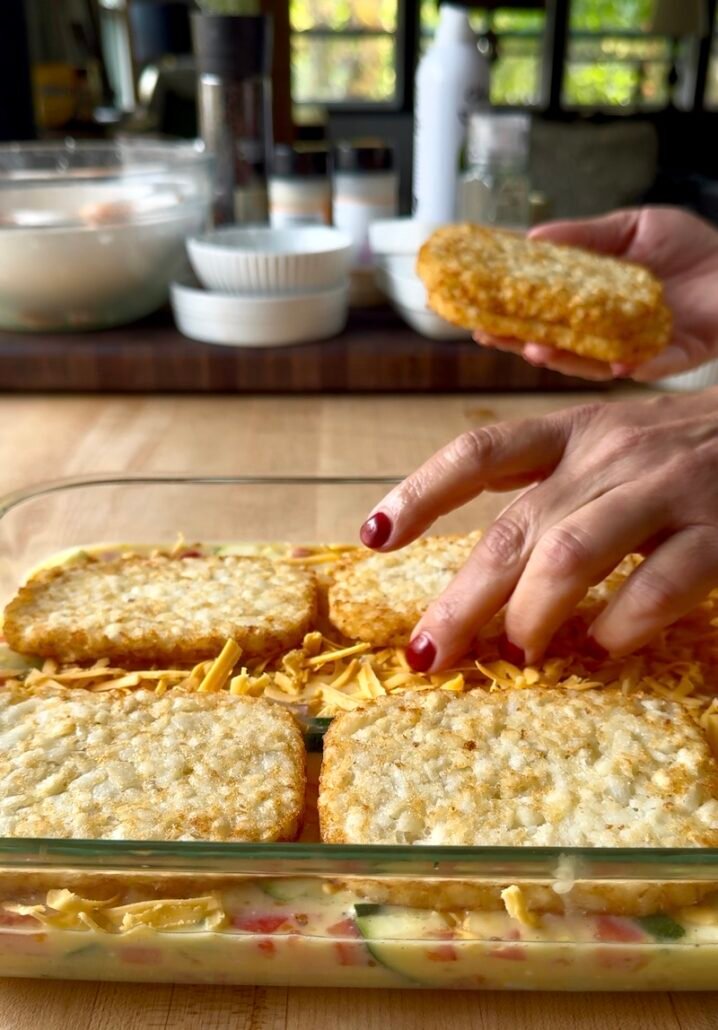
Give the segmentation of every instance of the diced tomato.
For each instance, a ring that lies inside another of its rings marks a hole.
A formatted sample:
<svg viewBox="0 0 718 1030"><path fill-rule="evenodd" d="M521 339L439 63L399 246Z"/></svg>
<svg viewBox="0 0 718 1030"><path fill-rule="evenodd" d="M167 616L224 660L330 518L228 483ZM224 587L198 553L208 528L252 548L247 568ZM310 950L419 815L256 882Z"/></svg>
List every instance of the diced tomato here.
<svg viewBox="0 0 718 1030"><path fill-rule="evenodd" d="M38 927L38 921L32 915L23 915L6 911L0 909L0 926L5 927L30 926Z"/></svg>
<svg viewBox="0 0 718 1030"><path fill-rule="evenodd" d="M276 951L276 946L274 942L271 938L262 938L257 941L257 949L268 957L274 955Z"/></svg>
<svg viewBox="0 0 718 1030"><path fill-rule="evenodd" d="M289 921L289 917L285 914L275 914L267 913L263 914L249 913L239 913L232 917L232 926L238 929L248 932L262 934L271 934L276 932L281 926Z"/></svg>
<svg viewBox="0 0 718 1030"><path fill-rule="evenodd" d="M525 946L512 944L501 947L493 948L489 952L490 957L516 961L524 961L527 957L527 950Z"/></svg>
<svg viewBox="0 0 718 1030"><path fill-rule="evenodd" d="M202 553L198 550L188 550L184 552L179 556L181 559L196 558L202 557Z"/></svg>
<svg viewBox="0 0 718 1030"><path fill-rule="evenodd" d="M596 949L596 960L599 967L616 971L633 972L643 967L651 960L651 956L644 949L640 949L616 946L600 947Z"/></svg>
<svg viewBox="0 0 718 1030"><path fill-rule="evenodd" d="M434 948L427 949L426 954L431 961L441 962L458 961L458 954L455 947L451 944L441 944Z"/></svg>
<svg viewBox="0 0 718 1030"><path fill-rule="evenodd" d="M119 956L122 961L131 964L148 965L157 964L161 961L162 955L162 951L158 948L135 946L126 947L119 948Z"/></svg>
<svg viewBox="0 0 718 1030"><path fill-rule="evenodd" d="M360 935L357 926L352 918L347 918L328 927L327 932L333 936L342 937L358 938Z"/></svg>
<svg viewBox="0 0 718 1030"><path fill-rule="evenodd" d="M311 550L305 547L294 547L291 553L291 558L304 558L308 557L312 554Z"/></svg>
<svg viewBox="0 0 718 1030"><path fill-rule="evenodd" d="M596 939L605 942L638 942L647 940L645 932L630 919L608 915L598 915L596 921L596 930L595 935Z"/></svg>
<svg viewBox="0 0 718 1030"><path fill-rule="evenodd" d="M360 966L367 965L369 957L365 947L362 943L356 942L336 941L333 945L335 953L337 957L338 964L342 966Z"/></svg>

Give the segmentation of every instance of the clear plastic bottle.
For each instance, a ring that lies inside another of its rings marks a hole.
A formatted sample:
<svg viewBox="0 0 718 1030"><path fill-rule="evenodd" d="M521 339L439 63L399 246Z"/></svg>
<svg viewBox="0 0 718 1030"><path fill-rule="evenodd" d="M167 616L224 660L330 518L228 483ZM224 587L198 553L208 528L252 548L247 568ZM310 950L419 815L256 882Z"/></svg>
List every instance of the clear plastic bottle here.
<svg viewBox="0 0 718 1030"><path fill-rule="evenodd" d="M531 189L529 167L530 117L523 114L487 112L472 113L469 122L466 151L468 167L461 178L459 213L462 220L522 230L528 228L532 221Z"/></svg>

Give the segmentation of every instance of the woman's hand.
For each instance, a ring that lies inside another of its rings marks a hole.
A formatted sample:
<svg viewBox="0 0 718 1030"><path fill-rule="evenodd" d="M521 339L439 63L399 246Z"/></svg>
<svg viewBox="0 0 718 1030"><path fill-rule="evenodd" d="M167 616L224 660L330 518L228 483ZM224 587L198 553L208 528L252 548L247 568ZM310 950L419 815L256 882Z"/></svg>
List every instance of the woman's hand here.
<svg viewBox="0 0 718 1030"><path fill-rule="evenodd" d="M395 550L415 539L438 518L487 490L497 491L529 486L486 531L470 558L440 598L434 601L415 629L407 655L416 670L435 671L449 666L469 651L479 630L506 604L505 631L516 661L535 662L591 586L604 578L626 554L639 551L648 555L589 628L595 652L620 656L638 648L695 605L718 583L718 388L700 394L635 402L574 407L545 417L475 429L458 437L388 494L362 527L362 540L379 551Z"/></svg>
<svg viewBox="0 0 718 1030"><path fill-rule="evenodd" d="M665 299L673 315L673 337L667 349L647 362L633 368L616 363L609 365L537 343L525 343L476 332L474 339L486 346L522 355L529 363L587 379L604 380L625 376L644 382L650 382L694 368L718 356L718 232L700 219L680 209L667 207L622 210L593 220L555 222L538 227L529 234L532 238L575 245L591 250L632 260L648 267L663 282Z"/></svg>

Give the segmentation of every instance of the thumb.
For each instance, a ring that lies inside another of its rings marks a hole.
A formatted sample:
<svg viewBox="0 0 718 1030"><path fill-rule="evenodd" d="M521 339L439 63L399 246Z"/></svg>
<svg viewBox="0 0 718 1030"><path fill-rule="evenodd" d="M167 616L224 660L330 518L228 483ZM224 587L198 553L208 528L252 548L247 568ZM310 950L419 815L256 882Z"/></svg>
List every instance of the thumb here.
<svg viewBox="0 0 718 1030"><path fill-rule="evenodd" d="M550 222L536 227L530 231L529 236L534 239L567 244L609 255L619 255L627 252L637 231L640 214L639 209L626 209L597 218L582 220L569 220Z"/></svg>

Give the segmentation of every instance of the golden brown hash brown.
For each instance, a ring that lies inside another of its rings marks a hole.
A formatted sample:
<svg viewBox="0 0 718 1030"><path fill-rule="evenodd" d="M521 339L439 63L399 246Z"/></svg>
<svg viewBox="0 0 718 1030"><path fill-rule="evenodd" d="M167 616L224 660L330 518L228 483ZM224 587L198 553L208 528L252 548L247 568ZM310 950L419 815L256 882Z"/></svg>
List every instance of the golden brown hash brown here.
<svg viewBox="0 0 718 1030"><path fill-rule="evenodd" d="M322 840L329 843L404 845L548 847L716 847L718 843L718 771L704 734L681 704L647 695L626 696L618 689L573 692L547 688L491 693L479 690L457 695L440 691L410 691L368 702L363 708L337 715L325 737L319 801ZM682 883L579 882L579 869L564 873L565 890L554 891L551 884L529 883L522 885L529 908L552 912L577 904L589 910L644 914L695 902L716 884ZM501 880L486 882L361 881L353 886L375 902L446 908L500 908Z"/></svg>
<svg viewBox="0 0 718 1030"><path fill-rule="evenodd" d="M663 299L662 285L649 270L634 263L569 246L529 239L514 233L463 223L438 229L421 247L416 268L427 288L429 306L448 321L472 330L482 330L490 334L541 343L605 362L639 363L667 347L671 331L671 315Z"/></svg>
<svg viewBox="0 0 718 1030"><path fill-rule="evenodd" d="M94 695L84 690L5 688L0 693L0 836L143 840L270 841L295 838L302 817L305 789L305 752L300 728L286 708L260 698L243 698L220 692L204 694L175 691L159 697L152 691L116 692Z"/></svg>
<svg viewBox="0 0 718 1030"><path fill-rule="evenodd" d="M329 589L329 616L333 625L349 638L368 642L376 646L402 645L408 643L411 630L433 600L440 595L467 559L481 536L479 531L465 535L424 537L395 552L377 553L363 550L339 563L334 572L334 580Z"/></svg>
<svg viewBox="0 0 718 1030"><path fill-rule="evenodd" d="M312 572L258 557L212 556L181 560L162 557L131 556L109 561L93 561L43 570L31 578L5 609L4 631L8 644L19 652L57 659L62 662L87 661L105 657L135 663L191 663L215 657L229 638L239 643L245 659L275 654L299 644L316 617L317 586Z"/></svg>

